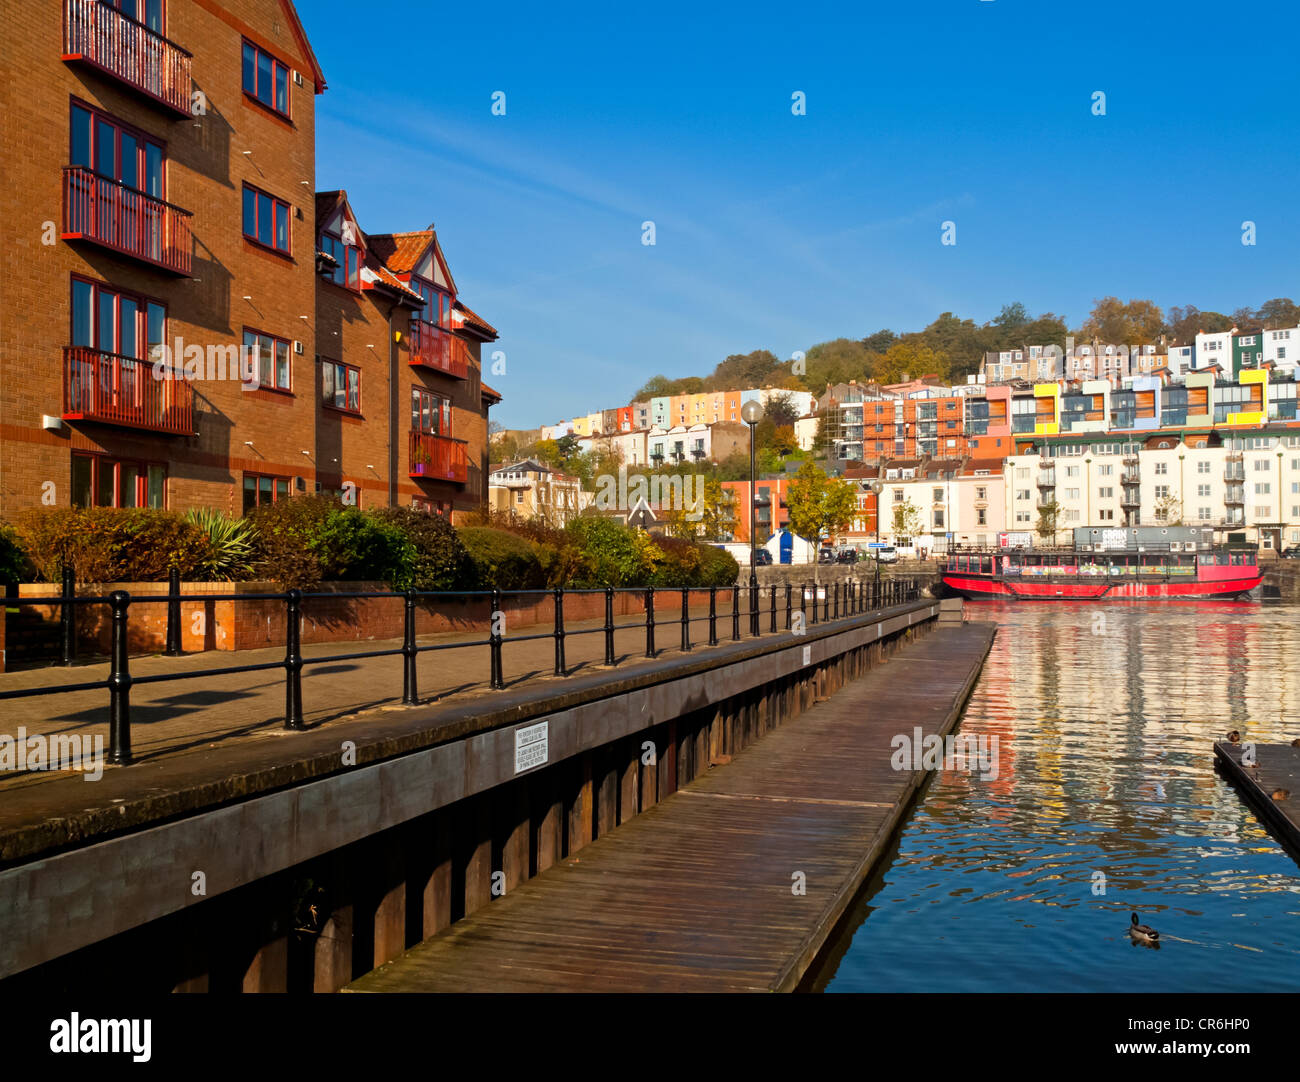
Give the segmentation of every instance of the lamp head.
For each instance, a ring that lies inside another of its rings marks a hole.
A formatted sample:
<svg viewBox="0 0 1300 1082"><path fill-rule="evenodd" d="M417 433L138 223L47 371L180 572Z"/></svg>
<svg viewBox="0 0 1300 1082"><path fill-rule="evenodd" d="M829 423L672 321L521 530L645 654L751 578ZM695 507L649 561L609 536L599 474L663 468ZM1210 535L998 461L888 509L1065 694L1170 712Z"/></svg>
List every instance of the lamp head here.
<svg viewBox="0 0 1300 1082"><path fill-rule="evenodd" d="M753 426L760 422L763 418L764 414L764 410L762 405L759 401L751 399L745 402L741 409L741 414L742 418L746 424Z"/></svg>

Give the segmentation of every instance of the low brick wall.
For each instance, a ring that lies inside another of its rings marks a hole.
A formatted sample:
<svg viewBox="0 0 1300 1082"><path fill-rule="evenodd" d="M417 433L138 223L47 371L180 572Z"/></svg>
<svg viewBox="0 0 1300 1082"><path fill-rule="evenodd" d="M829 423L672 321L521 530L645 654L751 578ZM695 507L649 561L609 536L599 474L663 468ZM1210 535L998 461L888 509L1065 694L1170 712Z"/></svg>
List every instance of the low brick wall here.
<svg viewBox="0 0 1300 1082"><path fill-rule="evenodd" d="M6 672L5 630L6 632L7 614L6 609L0 606L0 673Z"/></svg>
<svg viewBox="0 0 1300 1082"><path fill-rule="evenodd" d="M185 583L181 584L181 647L185 653L284 646L287 608L283 600L254 596L277 592L273 583ZM302 601L302 644L393 639L403 636L404 606L401 594L361 599L308 596ZM167 583L118 583L77 588L80 597L104 597L114 590L126 590L134 600L128 611L128 649L135 654L159 653L165 648L167 624ZM478 596L421 602L417 609L417 634L490 631L491 598ZM549 592L503 597L506 636L529 625L554 626L554 600ZM109 653L112 615L106 603L77 606L77 651L84 655ZM604 592L585 593L567 592L564 604L565 623L604 618ZM614 620L645 613L644 593L615 593ZM381 582L324 583L311 594L359 593L387 590ZM681 589L656 589L655 612L678 615L681 607ZM28 584L20 586L20 598L30 599L60 596L57 584ZM60 618L60 605L23 606L56 625ZM185 601L188 595L251 595L244 601ZM690 605L707 604L708 589L690 591ZM719 610L727 609L726 589L719 589ZM160 599L136 604L141 596Z"/></svg>

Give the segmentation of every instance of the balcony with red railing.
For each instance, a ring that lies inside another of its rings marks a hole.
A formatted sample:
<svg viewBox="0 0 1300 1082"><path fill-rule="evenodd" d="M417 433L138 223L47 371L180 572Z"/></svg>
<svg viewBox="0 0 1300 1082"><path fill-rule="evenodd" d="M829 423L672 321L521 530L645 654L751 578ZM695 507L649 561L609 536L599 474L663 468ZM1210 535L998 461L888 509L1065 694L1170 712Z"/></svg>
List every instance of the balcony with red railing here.
<svg viewBox="0 0 1300 1082"><path fill-rule="evenodd" d="M468 480L468 465L467 442L437 435L411 431L410 439L409 476L416 478L464 483Z"/></svg>
<svg viewBox="0 0 1300 1082"><path fill-rule="evenodd" d="M154 364L147 360L128 357L87 347L65 347L64 355L63 419L68 420L92 421L177 435L193 435L193 390L184 378L158 378ZM172 370L162 369L169 376Z"/></svg>
<svg viewBox="0 0 1300 1082"><path fill-rule="evenodd" d="M191 108L192 82L191 72L192 54L143 23L100 0L64 0L64 39L62 60L83 62L119 79L144 95L177 114L189 117Z"/></svg>
<svg viewBox="0 0 1300 1082"><path fill-rule="evenodd" d="M191 213L80 166L64 167L62 238L70 240L87 240L176 274L189 277L192 268Z"/></svg>
<svg viewBox="0 0 1300 1082"><path fill-rule="evenodd" d="M469 379L469 353L467 343L436 324L423 320L416 319L411 321L410 341L410 365L431 368L458 379Z"/></svg>

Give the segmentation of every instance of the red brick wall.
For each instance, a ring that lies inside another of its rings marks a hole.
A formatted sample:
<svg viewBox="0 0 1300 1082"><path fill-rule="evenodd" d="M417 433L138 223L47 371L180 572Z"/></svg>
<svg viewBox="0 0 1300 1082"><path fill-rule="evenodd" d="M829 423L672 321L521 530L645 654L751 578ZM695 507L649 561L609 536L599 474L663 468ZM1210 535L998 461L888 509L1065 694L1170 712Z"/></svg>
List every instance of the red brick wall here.
<svg viewBox="0 0 1300 1082"><path fill-rule="evenodd" d="M166 36L193 53L193 85L207 96L206 115L176 118L105 73L61 61L62 3L5 5L3 36L18 52L0 91L0 152L7 162L0 225L8 257L0 267L0 292L6 304L0 343L0 506L6 513L41 503L42 483L54 482L53 504L70 504L71 451L84 449L168 464L167 502L175 508L203 504L238 512L240 474L247 469L315 479L311 465L299 451L311 447L314 289L314 91L311 71L279 0L200 0L168 4ZM103 424L70 422L58 433L41 430L41 415L62 413L62 349L70 342L70 277L74 273L167 303L169 344L238 344L246 326L303 342L303 354L292 357L294 396L243 392L237 383L195 382L197 437L165 436ZM166 200L193 212L193 278L179 278L83 240L42 244L42 224L51 220L60 233L62 168L69 163L69 109L73 96L166 143ZM303 74L303 87L290 86L292 124L247 101L241 90L241 38L247 34ZM289 202L292 258L267 253L242 239L241 186L245 179Z"/></svg>

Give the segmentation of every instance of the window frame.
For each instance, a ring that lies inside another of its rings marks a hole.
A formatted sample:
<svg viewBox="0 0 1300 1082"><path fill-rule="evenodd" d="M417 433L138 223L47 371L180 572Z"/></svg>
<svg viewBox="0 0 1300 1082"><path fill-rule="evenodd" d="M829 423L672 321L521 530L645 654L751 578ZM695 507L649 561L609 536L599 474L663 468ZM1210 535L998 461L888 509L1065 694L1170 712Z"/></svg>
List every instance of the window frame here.
<svg viewBox="0 0 1300 1082"><path fill-rule="evenodd" d="M337 265L326 280L336 285L357 293L361 291L360 271L363 258L363 249L358 245L347 243L341 234L324 229L321 234L321 250L335 258ZM351 253L355 253L355 263L349 279L347 260ZM339 247L338 253L325 246L327 241Z"/></svg>
<svg viewBox="0 0 1300 1082"><path fill-rule="evenodd" d="M87 169L96 176L104 178L121 185L124 189L142 194L148 198L166 202L168 162L167 141L118 118L105 110L74 95L69 99L68 126L68 150L67 161L69 165ZM97 148L99 144L99 125L101 121L114 129L114 171L111 175L99 172L95 164ZM78 109L88 114L90 120L87 150L90 161L84 164L76 162L73 143L75 115ZM123 134L131 136L137 142L137 180L145 183L132 185L123 181L121 144ZM158 193L148 191L148 148L150 144L158 150L160 159Z"/></svg>
<svg viewBox="0 0 1300 1082"><path fill-rule="evenodd" d="M448 397L415 385L411 391L411 431L426 435L432 435L453 438L452 400ZM434 415L433 404L441 403L437 410L440 427L442 423L441 418L445 417L446 428L424 428L424 417ZM429 407L426 411L424 399L430 399Z"/></svg>
<svg viewBox="0 0 1300 1082"><path fill-rule="evenodd" d="M321 365L321 402L324 407L358 417L362 414L361 403L361 369L357 366L323 357L318 359ZM345 376L355 375L355 387L350 379L344 381L344 405L337 405L340 369ZM331 369L332 393L326 398L326 369ZM350 404L355 399L355 405Z"/></svg>
<svg viewBox="0 0 1300 1082"><path fill-rule="evenodd" d="M149 501L149 474L152 469L161 470L161 502L157 505L158 509L167 509L167 491L168 471L166 463L88 450L73 450L69 470L71 506L89 508L108 506L119 508L124 507L153 508ZM75 472L78 460L85 460L90 465L89 490L89 502L84 504L76 502ZM135 467L138 471L136 479L136 504L125 504L121 503L122 467ZM113 504L103 504L96 502L100 481L100 472L106 464L112 471Z"/></svg>
<svg viewBox="0 0 1300 1082"><path fill-rule="evenodd" d="M242 326L241 347L247 348L251 343L255 348L259 389L293 395L293 341L252 327ZM257 339L265 338L272 341L271 366L273 381L268 383L263 377L260 341L249 343L246 339L251 336ZM279 386L276 360L275 344L282 344L286 346L288 386Z"/></svg>
<svg viewBox="0 0 1300 1082"><path fill-rule="evenodd" d="M242 514L246 515L250 509L247 505L246 497L249 479L254 480L253 491L257 498L251 506L255 508L263 505L260 482L267 479L271 482L269 503L277 502L281 497L277 490L277 483L283 482L285 487L284 498L291 499L293 494L293 478L283 476L260 473L252 471L243 471L241 482L241 505L243 509Z"/></svg>
<svg viewBox="0 0 1300 1082"><path fill-rule="evenodd" d="M266 250L288 257L292 257L293 240L292 207L287 201L248 182L243 182L241 190L241 232L244 239ZM270 234L272 239L269 243L260 239L261 210L263 197L271 202L271 219ZM281 247L276 243L277 227L277 212L281 207L284 211L285 225L285 246ZM246 218L247 210L246 197L250 192L254 197L253 206L254 212L253 233L248 233Z"/></svg>
<svg viewBox="0 0 1300 1082"><path fill-rule="evenodd" d="M245 98L287 120L292 120L292 69L290 65L268 50L246 38L241 38L241 89ZM260 61L261 57L266 57L270 64L270 75L269 100L263 100L259 93L262 72ZM284 70L284 109L276 104L276 81L277 68ZM250 49L253 54L253 90L246 85L246 54Z"/></svg>

